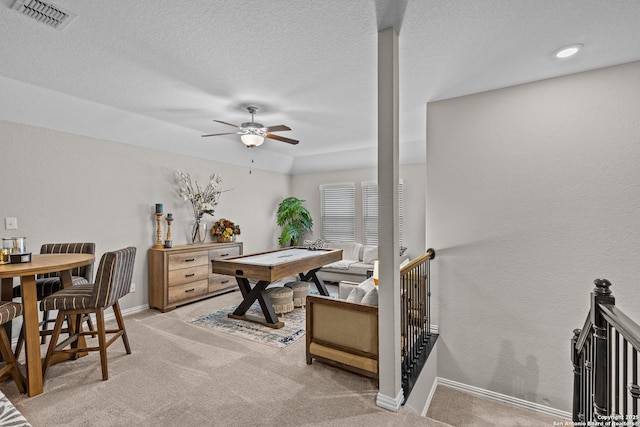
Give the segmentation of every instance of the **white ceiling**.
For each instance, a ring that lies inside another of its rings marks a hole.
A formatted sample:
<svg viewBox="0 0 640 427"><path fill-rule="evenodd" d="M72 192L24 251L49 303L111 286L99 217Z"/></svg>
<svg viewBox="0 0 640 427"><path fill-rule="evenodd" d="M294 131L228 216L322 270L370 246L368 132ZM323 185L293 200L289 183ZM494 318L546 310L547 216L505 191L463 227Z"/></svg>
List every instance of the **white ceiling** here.
<svg viewBox="0 0 640 427"><path fill-rule="evenodd" d="M401 162L425 162L425 119L427 102L603 67L640 60L640 2L636 0L321 0L201 0L179 1L164 0L52 1L78 16L63 32L32 20L10 9L13 0L0 0L0 119L7 120L249 166L250 158L256 159L253 167L292 174L375 165L377 134L376 80L378 23L399 27L400 59L400 128ZM293 130L279 134L302 141L296 146L268 139L260 148L246 149L236 136L201 138L201 134L234 130L211 120L216 119L239 124L251 118L244 108L251 103L260 107L256 120L266 125L286 124ZM585 47L578 57L556 61L551 54L561 46L581 42Z"/></svg>

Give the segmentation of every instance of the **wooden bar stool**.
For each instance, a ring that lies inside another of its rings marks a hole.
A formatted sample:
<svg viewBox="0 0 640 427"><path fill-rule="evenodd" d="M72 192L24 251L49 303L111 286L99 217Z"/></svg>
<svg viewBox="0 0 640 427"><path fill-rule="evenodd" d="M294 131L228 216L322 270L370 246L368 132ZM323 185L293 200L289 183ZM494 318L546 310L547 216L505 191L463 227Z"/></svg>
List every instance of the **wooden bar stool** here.
<svg viewBox="0 0 640 427"><path fill-rule="evenodd" d="M0 369L0 377L1 377L8 373L12 376L20 393L26 393L25 379L19 370L17 361L11 349L11 343L4 328L0 326L0 352L6 365ZM23 306L19 303L2 301L0 304L0 324L2 325L22 315L23 313Z"/></svg>

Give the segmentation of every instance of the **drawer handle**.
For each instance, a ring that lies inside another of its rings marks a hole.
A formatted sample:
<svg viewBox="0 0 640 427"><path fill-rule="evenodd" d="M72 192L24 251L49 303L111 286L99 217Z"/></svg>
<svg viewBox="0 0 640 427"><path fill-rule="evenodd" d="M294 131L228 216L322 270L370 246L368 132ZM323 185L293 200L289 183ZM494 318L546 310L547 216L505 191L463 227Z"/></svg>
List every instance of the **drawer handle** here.
<svg viewBox="0 0 640 427"><path fill-rule="evenodd" d="M190 288L192 289L185 290L185 294L186 293L194 292L195 290L195 288Z"/></svg>
<svg viewBox="0 0 640 427"><path fill-rule="evenodd" d="M222 283L220 284L225 284L229 282L229 280L225 280L220 282Z"/></svg>
<svg viewBox="0 0 640 427"><path fill-rule="evenodd" d="M230 255L231 254L227 253L226 254L222 254L219 256L223 257L226 257Z"/></svg>
<svg viewBox="0 0 640 427"><path fill-rule="evenodd" d="M189 259L185 259L185 262L191 262L195 261L195 258L191 258Z"/></svg>
<svg viewBox="0 0 640 427"><path fill-rule="evenodd" d="M185 277L191 277L195 276L195 273L190 273L192 274L186 274Z"/></svg>

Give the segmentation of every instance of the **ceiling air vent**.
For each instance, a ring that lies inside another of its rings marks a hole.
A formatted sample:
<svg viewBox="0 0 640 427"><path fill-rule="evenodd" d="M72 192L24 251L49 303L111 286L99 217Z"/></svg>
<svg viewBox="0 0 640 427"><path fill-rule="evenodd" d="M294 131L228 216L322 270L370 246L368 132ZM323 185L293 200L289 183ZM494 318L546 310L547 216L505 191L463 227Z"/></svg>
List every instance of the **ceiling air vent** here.
<svg viewBox="0 0 640 427"><path fill-rule="evenodd" d="M50 26L60 31L70 24L77 15L69 12L51 3L49 3L39 0L15 0L11 7L13 9L35 20Z"/></svg>

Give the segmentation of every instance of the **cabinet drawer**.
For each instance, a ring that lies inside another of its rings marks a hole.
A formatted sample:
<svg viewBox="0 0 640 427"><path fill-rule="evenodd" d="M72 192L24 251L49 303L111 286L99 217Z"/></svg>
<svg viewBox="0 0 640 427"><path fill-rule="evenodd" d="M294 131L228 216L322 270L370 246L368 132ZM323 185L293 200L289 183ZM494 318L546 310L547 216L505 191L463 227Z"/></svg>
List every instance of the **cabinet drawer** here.
<svg viewBox="0 0 640 427"><path fill-rule="evenodd" d="M173 254L169 255L168 269L171 270L180 269L193 266L204 265L208 265L208 258L207 253L203 251L197 252L188 252Z"/></svg>
<svg viewBox="0 0 640 427"><path fill-rule="evenodd" d="M206 264L204 265L191 267L174 270L169 271L168 276L168 286L171 287L182 284L202 280L206 280L209 275L209 268Z"/></svg>
<svg viewBox="0 0 640 427"><path fill-rule="evenodd" d="M208 280L200 280L200 281L174 286L169 287L168 292L168 303L172 303L181 300L191 298L198 296L203 295L208 293Z"/></svg>
<svg viewBox="0 0 640 427"><path fill-rule="evenodd" d="M237 246L230 247L214 249L209 250L209 260L236 256L240 255L240 248L241 247Z"/></svg>
<svg viewBox="0 0 640 427"><path fill-rule="evenodd" d="M237 287L237 283L234 277L226 275L212 274L209 278L209 292L216 292L220 290Z"/></svg>

